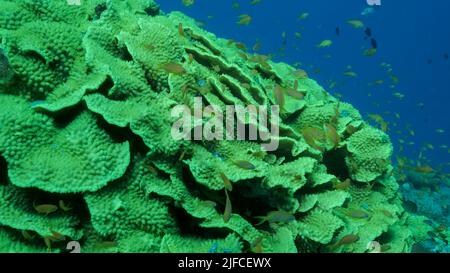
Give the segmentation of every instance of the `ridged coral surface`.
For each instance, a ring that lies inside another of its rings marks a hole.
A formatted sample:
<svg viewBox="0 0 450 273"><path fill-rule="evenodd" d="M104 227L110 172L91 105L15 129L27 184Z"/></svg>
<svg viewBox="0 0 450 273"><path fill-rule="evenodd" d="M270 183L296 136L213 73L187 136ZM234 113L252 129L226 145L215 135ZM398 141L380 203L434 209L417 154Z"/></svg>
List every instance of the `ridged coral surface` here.
<svg viewBox="0 0 450 273"><path fill-rule="evenodd" d="M409 251L415 240L414 232L402 232L408 217L401 205L390 161L392 146L387 135L367 124L350 104L338 101L312 79L299 75L293 67L242 51L234 42L218 38L198 27L195 21L178 12L165 14L150 0L84 0L80 6L69 6L63 1L41 0L0 0L0 61L5 73L0 74L0 214L0 252L26 252L65 251L67 241L79 241L82 252L366 252L368 243L375 240L386 246L385 251ZM173 106L185 104L192 108L194 97L202 97L205 105L261 105L266 107L280 103L275 90L292 90L293 86L302 92L301 96L284 95L278 150L265 152L257 141L244 140L202 141L174 140L170 133L175 120L170 114ZM226 215L227 197L231 205L231 214ZM233 190L226 189L226 180L230 181Z"/></svg>

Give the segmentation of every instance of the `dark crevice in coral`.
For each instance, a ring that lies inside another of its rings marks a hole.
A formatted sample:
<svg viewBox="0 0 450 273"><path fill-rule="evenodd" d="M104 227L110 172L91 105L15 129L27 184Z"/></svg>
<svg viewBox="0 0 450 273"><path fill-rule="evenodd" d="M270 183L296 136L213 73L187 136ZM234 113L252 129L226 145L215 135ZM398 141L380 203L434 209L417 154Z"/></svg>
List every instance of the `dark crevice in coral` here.
<svg viewBox="0 0 450 273"><path fill-rule="evenodd" d="M147 15L150 16L157 16L161 14L160 6L156 4L154 4L150 6L145 8L144 10Z"/></svg>
<svg viewBox="0 0 450 273"><path fill-rule="evenodd" d="M217 193L217 191L212 190L205 186L196 182L196 180L189 168L188 166L184 165L182 171L182 179L186 187L190 193L190 194L203 200L208 200L225 204L224 200L221 195Z"/></svg>
<svg viewBox="0 0 450 273"><path fill-rule="evenodd" d="M350 176L348 168L346 164L345 159L347 152L345 148L341 148L339 149L335 149L328 151L323 154L323 162L324 164L327 168L328 173L332 174L339 178L340 180L344 180L348 178Z"/></svg>
<svg viewBox="0 0 450 273"><path fill-rule="evenodd" d="M263 78L268 79L274 80L276 83L280 85L283 82L281 78L279 77L273 72L269 70L267 70L263 68L259 65L257 65L256 64L255 69Z"/></svg>
<svg viewBox="0 0 450 273"><path fill-rule="evenodd" d="M261 91L254 87L250 87L249 90L250 93L253 98L258 104L263 105L264 103L264 99L261 95Z"/></svg>
<svg viewBox="0 0 450 273"><path fill-rule="evenodd" d="M62 128L66 126L72 121L81 113L84 111L84 104L80 103L73 106L62 109L57 112L49 112L44 109L36 108L36 112L41 112L45 114L54 118L55 120L55 125L60 128Z"/></svg>
<svg viewBox="0 0 450 273"><path fill-rule="evenodd" d="M100 85L96 91L96 92L101 94L105 96L107 96L110 90L114 87L114 83L112 79L108 74L104 82Z"/></svg>
<svg viewBox="0 0 450 273"><path fill-rule="evenodd" d="M148 153L149 149L145 144L141 137L133 133L129 127L122 128L114 125L110 124L103 119L100 115L97 123L99 127L108 132L108 134L115 142L120 143L127 141L130 143L131 154L135 154L138 153L144 155Z"/></svg>
<svg viewBox="0 0 450 273"><path fill-rule="evenodd" d="M159 90L158 85L158 83L153 79L152 74L150 71L146 71L144 77L147 83L151 88L153 90L156 92L160 91Z"/></svg>
<svg viewBox="0 0 450 273"><path fill-rule="evenodd" d="M106 3L100 3L102 4L98 4L95 8L95 15L94 20L96 20L100 19L101 16L103 12L107 10L107 6Z"/></svg>
<svg viewBox="0 0 450 273"><path fill-rule="evenodd" d="M268 212L282 209L288 211L292 209L286 198L287 194L285 189L281 188L264 188L260 179L250 179L248 180L243 180L233 184L233 191L229 193L230 199L232 206L232 212L240 215L249 222L253 224L256 224L262 221L255 216L265 216ZM259 228L264 229L268 227L262 224ZM221 211L223 211L225 207L221 207Z"/></svg>
<svg viewBox="0 0 450 273"><path fill-rule="evenodd" d="M47 61L39 52L32 50L28 50L23 53L24 57L34 61L39 62L45 65L47 62Z"/></svg>
<svg viewBox="0 0 450 273"><path fill-rule="evenodd" d="M191 54L198 63L210 69L214 70L214 66L219 68L219 73L225 74L237 80L242 83L250 84L251 82L247 77L243 75L236 67L232 66L228 66L224 64L222 60L217 57L209 55L202 55L197 51L186 47L186 53Z"/></svg>
<svg viewBox="0 0 450 273"><path fill-rule="evenodd" d="M205 47L212 53L217 56L219 56L221 55L221 51L217 49L206 39L202 36L194 34L192 30L189 29L184 32L188 34L193 38L193 39L199 42Z"/></svg>
<svg viewBox="0 0 450 273"><path fill-rule="evenodd" d="M248 104L248 102L246 98L242 95L242 91L240 87L236 85L227 78L225 77L220 77L220 82L228 88L233 95L233 96L247 104Z"/></svg>
<svg viewBox="0 0 450 273"><path fill-rule="evenodd" d="M199 225L204 221L194 217L187 213L183 208L174 205L169 207L169 211L174 217L176 222L176 226L179 227L181 236L191 237L200 237L203 239L210 239L225 238L229 233L229 229L223 228L204 228Z"/></svg>
<svg viewBox="0 0 450 273"><path fill-rule="evenodd" d="M8 174L7 163L6 159L2 156L0 154L0 185L7 185L9 182Z"/></svg>
<svg viewBox="0 0 450 273"><path fill-rule="evenodd" d="M129 62L133 61L133 57L126 46L123 45L123 46L118 47L119 54L118 55L118 56L121 60Z"/></svg>

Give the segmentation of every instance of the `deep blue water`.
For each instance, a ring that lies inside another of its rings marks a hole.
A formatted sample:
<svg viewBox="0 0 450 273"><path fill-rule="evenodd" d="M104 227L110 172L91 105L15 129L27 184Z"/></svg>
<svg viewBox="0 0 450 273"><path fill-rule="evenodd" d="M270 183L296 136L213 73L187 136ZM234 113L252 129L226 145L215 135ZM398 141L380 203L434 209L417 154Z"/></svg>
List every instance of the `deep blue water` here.
<svg viewBox="0 0 450 273"><path fill-rule="evenodd" d="M382 5L371 14L362 16L360 12L368 6L365 0L347 0L343 1L327 0L262 0L258 5L250 5L251 0L222 1L196 0L193 6L185 7L181 0L163 0L159 2L163 11L179 10L204 23L206 29L221 37L232 39L246 43L250 49L259 39L261 46L260 54L275 54L273 60L286 62L291 64L302 62L300 68L304 69L328 91L336 95L343 94L343 100L352 104L364 115L371 114L380 114L389 124L389 134L393 140L397 155L403 155L415 160L426 143L431 143L435 149L427 148L422 154L435 169L445 163L445 171L449 171L450 140L450 124L449 120L450 98L450 61L444 58L445 53L450 54L450 1L446 0L382 0ZM363 21L366 27L370 27L378 45L377 55L371 57L363 56L363 50L370 47L370 40L364 40L364 29L355 29L345 22L350 19L358 19ZM384 62L391 64L392 72L401 81L393 87L385 68L379 65ZM241 26L236 23L240 14L249 14L252 18L251 25ZM326 38L334 41L330 48L317 48L316 45ZM351 66L357 77L347 77L342 74L347 70L347 66ZM383 79L383 85L369 87L368 83ZM310 15L304 20L299 20L298 16L306 11ZM402 100L392 95L396 92L406 95ZM333 80L337 83L336 88L328 88ZM405 142L404 151L400 152L401 140ZM295 32L301 32L301 39L296 39ZM340 36L336 36L336 27L340 28ZM280 51L284 40L286 45L284 51ZM239 3L239 8L232 8L233 3ZM413 136L406 128L411 128L414 132ZM436 129L443 129L444 133L438 133ZM281 37L284 31L287 38ZM401 118L394 117L397 112ZM423 103L423 109L417 105ZM325 58L329 54L332 58Z"/></svg>

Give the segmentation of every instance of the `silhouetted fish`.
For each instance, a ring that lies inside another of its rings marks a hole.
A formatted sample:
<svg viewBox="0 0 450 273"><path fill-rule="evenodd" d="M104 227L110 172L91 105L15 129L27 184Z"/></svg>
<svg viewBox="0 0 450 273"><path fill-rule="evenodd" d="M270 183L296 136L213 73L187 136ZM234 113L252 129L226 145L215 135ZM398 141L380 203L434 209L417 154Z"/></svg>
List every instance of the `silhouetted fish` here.
<svg viewBox="0 0 450 273"><path fill-rule="evenodd" d="M340 28L338 27L336 27L335 31L337 36L340 36Z"/></svg>
<svg viewBox="0 0 450 273"><path fill-rule="evenodd" d="M446 61L447 59L448 61L449 57L448 53L444 53L443 56Z"/></svg>
<svg viewBox="0 0 450 273"><path fill-rule="evenodd" d="M418 209L416 204L411 201L404 201L404 208L409 212L416 213Z"/></svg>
<svg viewBox="0 0 450 273"><path fill-rule="evenodd" d="M432 64L433 60L432 59L428 59L427 62L427 64Z"/></svg>
<svg viewBox="0 0 450 273"><path fill-rule="evenodd" d="M371 37L372 37L372 32L371 28L367 27L364 32L366 36Z"/></svg>
<svg viewBox="0 0 450 273"><path fill-rule="evenodd" d="M371 40L371 44L372 48L377 49L377 42L373 37Z"/></svg>
<svg viewBox="0 0 450 273"><path fill-rule="evenodd" d="M6 55L4 53L3 49L0 48L0 82L4 81L5 82L9 81L11 78L13 74L13 71L8 60Z"/></svg>

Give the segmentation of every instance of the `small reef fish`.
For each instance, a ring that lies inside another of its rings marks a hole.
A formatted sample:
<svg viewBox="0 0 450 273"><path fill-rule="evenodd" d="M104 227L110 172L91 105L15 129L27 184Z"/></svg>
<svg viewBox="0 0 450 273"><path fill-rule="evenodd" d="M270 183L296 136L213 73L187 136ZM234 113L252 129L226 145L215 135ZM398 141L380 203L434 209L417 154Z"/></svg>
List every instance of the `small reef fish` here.
<svg viewBox="0 0 450 273"><path fill-rule="evenodd" d="M430 173L434 172L434 169L432 167L428 166L424 165L426 166L418 166L414 168L414 171L421 173Z"/></svg>
<svg viewBox="0 0 450 273"><path fill-rule="evenodd" d="M373 14L375 12L375 8L371 6L372 7L367 7L362 10L361 15L364 16L371 14Z"/></svg>
<svg viewBox="0 0 450 273"><path fill-rule="evenodd" d="M399 92L397 92L393 93L393 96L396 97L396 98L401 100L402 99L406 96L405 95Z"/></svg>
<svg viewBox="0 0 450 273"><path fill-rule="evenodd" d="M304 20L308 18L309 17L309 13L307 12L305 12L301 14L298 16L299 21L300 20Z"/></svg>
<svg viewBox="0 0 450 273"><path fill-rule="evenodd" d="M227 190L225 189L226 200L225 211L224 209L223 219L226 224L230 219L231 217L232 207L231 203Z"/></svg>
<svg viewBox="0 0 450 273"><path fill-rule="evenodd" d="M377 49L378 48L378 44L375 38L371 38L370 43L371 41L371 45L373 49Z"/></svg>
<svg viewBox="0 0 450 273"><path fill-rule="evenodd" d="M322 48L330 47L333 43L331 40L327 39L322 41L315 47Z"/></svg>
<svg viewBox="0 0 450 273"><path fill-rule="evenodd" d="M23 237L27 240L31 240L35 238L35 235L31 235L31 233L30 232L26 230L22 230L21 233Z"/></svg>
<svg viewBox="0 0 450 273"><path fill-rule="evenodd" d="M168 63L161 64L159 67L165 71L165 72L175 74L183 74L187 71L183 68L183 66L177 63L172 62L168 62Z"/></svg>
<svg viewBox="0 0 450 273"><path fill-rule="evenodd" d="M347 125L346 128L346 132L350 135L351 135L357 131L358 131L358 128L354 126L350 125Z"/></svg>
<svg viewBox="0 0 450 273"><path fill-rule="evenodd" d="M345 181L339 183L335 182L334 184L334 188L338 190L345 190L349 188L351 184L351 179L347 178L346 180L345 178Z"/></svg>
<svg viewBox="0 0 450 273"><path fill-rule="evenodd" d="M189 6L193 5L194 4L194 0L182 0L183 5L188 7Z"/></svg>
<svg viewBox="0 0 450 273"><path fill-rule="evenodd" d="M351 210L346 210L345 213L348 216L352 218L359 219L365 219L369 218L370 215L366 212L362 210L358 209L349 209Z"/></svg>
<svg viewBox="0 0 450 273"><path fill-rule="evenodd" d="M223 172L220 172L220 176L224 183L224 184L226 190L231 192L233 188L231 182Z"/></svg>
<svg viewBox="0 0 450 273"><path fill-rule="evenodd" d="M298 69L294 71L293 70L292 75L298 79L307 79L308 77L308 75L306 71L302 69Z"/></svg>
<svg viewBox="0 0 450 273"><path fill-rule="evenodd" d="M58 204L60 209L66 212L72 210L72 207L67 206L63 200L59 200Z"/></svg>
<svg viewBox="0 0 450 273"><path fill-rule="evenodd" d="M335 249L339 247L344 245L348 245L356 242L360 239L358 235L353 234L349 234L340 239L339 241L335 243L328 247L331 249Z"/></svg>
<svg viewBox="0 0 450 273"><path fill-rule="evenodd" d="M352 71L347 71L343 73L344 76L353 77L357 77L357 73Z"/></svg>
<svg viewBox="0 0 450 273"><path fill-rule="evenodd" d="M243 14L239 16L239 20L237 22L238 25L249 25L251 22L252 21L252 17L250 15L246 14Z"/></svg>
<svg viewBox="0 0 450 273"><path fill-rule="evenodd" d="M259 237L253 241L250 246L252 251L252 252L257 253L261 253L263 252L262 243L263 237Z"/></svg>
<svg viewBox="0 0 450 273"><path fill-rule="evenodd" d="M392 218L394 218L394 214L391 212L387 210L383 209L379 210L387 217Z"/></svg>
<svg viewBox="0 0 450 273"><path fill-rule="evenodd" d="M13 71L7 58L5 54L4 53L3 49L0 48L0 83L3 82L7 82L11 79L13 75Z"/></svg>
<svg viewBox="0 0 450 273"><path fill-rule="evenodd" d="M187 35L185 35L182 23L180 22L178 26L178 32L180 36L184 37Z"/></svg>
<svg viewBox="0 0 450 273"><path fill-rule="evenodd" d="M217 250L219 245L217 242L215 242L208 251L208 253L216 253Z"/></svg>
<svg viewBox="0 0 450 273"><path fill-rule="evenodd" d="M372 32L371 28L367 27L364 32L364 34L368 37L372 37Z"/></svg>
<svg viewBox="0 0 450 273"><path fill-rule="evenodd" d="M364 27L364 23L360 20L349 20L346 22L354 28L359 29L357 28L362 28Z"/></svg>
<svg viewBox="0 0 450 273"><path fill-rule="evenodd" d="M66 237L60 233L55 231L51 231L52 234L53 235L48 237L53 241L65 241L66 239Z"/></svg>
<svg viewBox="0 0 450 273"><path fill-rule="evenodd" d="M364 56L371 57L376 55L377 51L377 49L375 48L368 48L370 49L366 49L363 53Z"/></svg>
<svg viewBox="0 0 450 273"><path fill-rule="evenodd" d="M248 161L242 160L236 160L238 161L233 161L233 164L242 169L249 170L255 170L256 168L253 164Z"/></svg>
<svg viewBox="0 0 450 273"><path fill-rule="evenodd" d="M287 223L291 222L295 220L295 216L292 213L281 210L277 210L279 211L273 211L269 212L266 216L260 216L254 217L261 220L260 222L255 225L260 225L266 222L273 223L277 222L278 223Z"/></svg>
<svg viewBox="0 0 450 273"><path fill-rule="evenodd" d="M253 46L253 48L252 46L253 51L257 51L261 50L261 48L262 46L260 41L258 39Z"/></svg>
<svg viewBox="0 0 450 273"><path fill-rule="evenodd" d="M34 205L35 210L39 213L42 214L47 214L47 215L54 212L58 210L58 207L54 205L50 204L43 204L39 205Z"/></svg>
<svg viewBox="0 0 450 273"><path fill-rule="evenodd" d="M321 129L313 127L308 127L301 130L303 137L307 143L309 145L315 149L320 151L323 152L324 148L317 144L317 140L318 142L322 142L325 140L325 136L323 131Z"/></svg>
<svg viewBox="0 0 450 273"><path fill-rule="evenodd" d="M338 145L340 141L340 137L336 130L335 126L334 126L330 124L325 124L324 127L325 136L327 140L333 144L333 148L338 146Z"/></svg>
<svg viewBox="0 0 450 273"><path fill-rule="evenodd" d="M286 91L287 95L296 99L300 100L304 98L305 96L305 91L298 91L298 82L297 79L294 83L294 88L287 88Z"/></svg>
<svg viewBox="0 0 450 273"><path fill-rule="evenodd" d="M284 91L282 87L277 84L276 83L274 90L274 95L276 103L278 104L281 110L284 108L285 102Z"/></svg>
<svg viewBox="0 0 450 273"><path fill-rule="evenodd" d="M339 37L341 32L339 27L336 27L335 30L336 35Z"/></svg>

